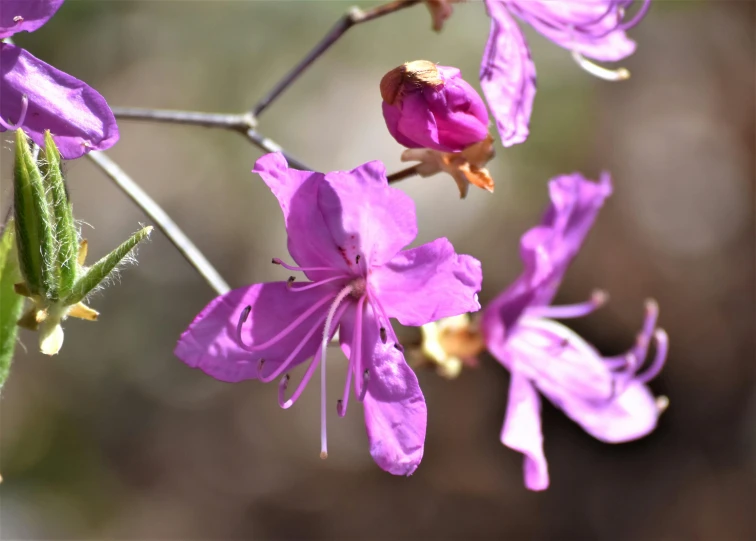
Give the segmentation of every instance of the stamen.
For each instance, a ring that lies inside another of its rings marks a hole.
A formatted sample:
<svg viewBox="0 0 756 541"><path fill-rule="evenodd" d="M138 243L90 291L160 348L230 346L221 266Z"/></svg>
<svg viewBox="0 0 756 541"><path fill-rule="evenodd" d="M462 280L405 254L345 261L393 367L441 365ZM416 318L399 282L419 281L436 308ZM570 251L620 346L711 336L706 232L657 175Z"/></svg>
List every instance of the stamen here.
<svg viewBox="0 0 756 541"><path fill-rule="evenodd" d="M539 306L527 309L528 315L553 319L564 319L582 317L591 313L606 303L609 297L607 292L601 290L597 290L593 292L591 299L585 302L571 305L555 306Z"/></svg>
<svg viewBox="0 0 756 541"><path fill-rule="evenodd" d="M325 315L315 323L285 360L268 376L262 376L262 364L258 371L258 379L264 383L268 383L276 378L287 369L305 345L319 328L325 319Z"/></svg>
<svg viewBox="0 0 756 541"><path fill-rule="evenodd" d="M321 376L321 458L327 458L327 430L326 423L327 417L326 376L326 362L328 342L330 341L331 329L337 310L342 302L354 289L354 284L348 284L340 291L334 300L329 310L326 320L323 333L323 337L321 342L320 357L322 357ZM346 308L346 304L336 320L336 324Z"/></svg>
<svg viewBox="0 0 756 541"><path fill-rule="evenodd" d="M287 288L291 290L292 288L292 283L297 279L293 276L290 276L287 281Z"/></svg>
<svg viewBox="0 0 756 541"><path fill-rule="evenodd" d="M384 319L386 324L383 328L387 327L390 332L390 336L394 342L398 343L399 341L392 327L388 316L379 299L375 296L371 296L369 299L372 308L377 321L380 326L379 315ZM378 309L376 311L376 305Z"/></svg>
<svg viewBox="0 0 756 541"><path fill-rule="evenodd" d="M262 344L256 345L249 345L244 342L241 333L242 326L248 317L251 310L251 306L246 307L242 313L237 326L236 337L239 343L246 351L253 352L259 351L265 349L278 342L290 333L294 329L321 307L335 297L331 296L326 296L317 302L281 331L273 337Z"/></svg>
<svg viewBox="0 0 756 541"><path fill-rule="evenodd" d="M380 338L382 343L385 344L387 340L387 335L385 327L381 327L379 332L380 334Z"/></svg>
<svg viewBox="0 0 756 541"><path fill-rule="evenodd" d="M286 264L281 259L277 258L273 258L272 261L273 264L277 264L282 266L288 270L305 272L310 271L336 271L337 269L330 267L297 267Z"/></svg>
<svg viewBox="0 0 756 541"><path fill-rule="evenodd" d="M369 380L369 369L365 369L364 373L363 374L363 381L362 390L358 398L358 401L363 402L365 397Z"/></svg>
<svg viewBox="0 0 756 541"><path fill-rule="evenodd" d="M646 371L636 376L635 380L641 383L646 383L656 377L661 370L665 362L668 351L668 334L662 329L657 329L654 334L654 338L656 343L656 353L653 362Z"/></svg>
<svg viewBox="0 0 756 541"><path fill-rule="evenodd" d="M0 125L7 130L12 131L18 129L24 123L28 108L28 96L24 94L21 99L21 111L19 115L18 119L16 123L7 122L0 117Z"/></svg>
<svg viewBox="0 0 756 541"><path fill-rule="evenodd" d="M301 287L294 288L290 286L290 289L294 292L298 292L308 290L333 281L350 278L350 275L339 275L333 277L318 281L309 283ZM289 280L294 281L291 277Z"/></svg>
<svg viewBox="0 0 756 541"><path fill-rule="evenodd" d="M575 62L584 70L594 76L604 80L613 82L626 80L630 77L630 73L626 68L610 69L601 66L585 58L581 53L576 50L572 50L572 56Z"/></svg>
<svg viewBox="0 0 756 541"><path fill-rule="evenodd" d="M648 299L645 304L646 315L645 316L643 326L637 337L635 346L632 351L633 353L640 362L646 358L650 341L657 323L659 310L657 302L652 299Z"/></svg>
<svg viewBox="0 0 756 541"><path fill-rule="evenodd" d="M361 359L362 335L362 328L363 310L366 298L364 295L359 300L357 304L356 314L354 328L354 334L350 348L350 356L343 393L343 397L337 406L337 412L341 418L345 416L348 404L352 375L354 371L355 375L360 369ZM355 388L356 395L360 392ZM357 380L354 384L357 385Z"/></svg>

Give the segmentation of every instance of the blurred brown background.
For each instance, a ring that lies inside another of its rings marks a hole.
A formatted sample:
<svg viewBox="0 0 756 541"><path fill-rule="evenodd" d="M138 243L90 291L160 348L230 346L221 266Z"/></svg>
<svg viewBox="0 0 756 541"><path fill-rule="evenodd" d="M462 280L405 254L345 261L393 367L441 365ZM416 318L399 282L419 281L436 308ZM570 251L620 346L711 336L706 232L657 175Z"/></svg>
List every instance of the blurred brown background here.
<svg viewBox="0 0 756 541"><path fill-rule="evenodd" d="M651 387L672 401L656 432L640 441L612 447L594 440L550 405L544 405L544 432L553 485L546 493L530 493L522 487L521 457L498 442L508 387L508 373L490 358L452 382L426 370L418 373L428 402L429 420L424 462L412 478L397 478L378 470L369 456L360 406L329 422L330 457L318 459L319 390L311 387L291 411L277 408L275 384L221 384L172 357L176 337L213 294L160 233L139 250L139 266L124 269L121 281L91 301L102 314L99 322L68 321L62 354L50 359L36 353L36 337L25 331L0 406L0 538L5 539L223 540L228 539L662 539L743 540L756 538L754 346L754 76L754 3L746 1L656 1L645 21L631 32L640 47L624 64L634 76L620 85L598 81L578 69L566 52L527 30L540 79L529 141L515 149L499 149L492 170L497 184L495 196L474 189L463 202L450 178L410 179L400 185L417 203L421 243L447 235L459 250L483 261L485 303L519 273L518 237L541 217L549 177L577 170L595 178L603 168L612 171L616 189L560 291L559 302L577 302L599 286L612 293L609 306L573 326L608 355L628 349L640 325L645 297L656 297L672 345L667 367ZM339 1L141 1L69 0L45 28L16 40L35 55L95 85L113 105L237 112L249 107L313 45L351 4ZM422 58L457 67L474 86L489 24L481 2L459 5L442 35L433 34L425 7L418 6L352 30L261 117L260 130L318 170L347 169L374 158L398 170L400 150L383 125L377 84L384 73L402 62ZM231 132L121 121L121 141L109 152L185 229L233 286L288 277L288 272L269 264L272 256L287 257L282 219L274 198L250 169L260 152ZM69 189L93 257L99 257L147 220L89 161L68 163ZM0 159L2 209L10 203L11 142L4 133ZM344 373L343 357L333 358L329 387L335 394Z"/></svg>

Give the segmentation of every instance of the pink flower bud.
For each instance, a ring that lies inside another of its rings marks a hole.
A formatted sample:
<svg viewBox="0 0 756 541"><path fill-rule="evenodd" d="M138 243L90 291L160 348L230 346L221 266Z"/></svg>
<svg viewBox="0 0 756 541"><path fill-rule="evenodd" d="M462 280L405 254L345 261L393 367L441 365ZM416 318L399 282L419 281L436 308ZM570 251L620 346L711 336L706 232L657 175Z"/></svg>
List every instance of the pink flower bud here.
<svg viewBox="0 0 756 541"><path fill-rule="evenodd" d="M420 60L406 63L388 72L380 82L383 112L389 132L401 144L410 148L427 148L445 152L459 152L471 145L486 139L488 135L488 113L481 97L461 76L457 68L440 66L428 61Z"/></svg>

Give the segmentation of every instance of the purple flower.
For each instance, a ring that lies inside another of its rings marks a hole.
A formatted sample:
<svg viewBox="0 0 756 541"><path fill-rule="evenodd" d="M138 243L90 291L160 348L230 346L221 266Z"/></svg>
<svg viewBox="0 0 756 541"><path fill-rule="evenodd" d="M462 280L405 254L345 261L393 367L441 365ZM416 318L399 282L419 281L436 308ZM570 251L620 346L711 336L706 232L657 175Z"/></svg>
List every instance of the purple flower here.
<svg viewBox="0 0 756 541"><path fill-rule="evenodd" d="M595 438L610 443L624 442L645 436L655 428L658 417L666 405L666 398L655 399L645 384L660 371L666 358L668 340L665 331L656 328L658 306L652 301L648 301L645 322L634 347L624 354L616 357L604 357L581 337L551 318L572 318L588 314L605 302L607 296L599 291L586 303L569 306L550 306L568 265L579 249L605 199L612 192L608 174L597 184L586 180L579 174L557 177L550 182L551 203L540 225L524 233L521 242L521 257L524 263L524 271L517 280L483 311L482 329L488 351L510 371L511 378L507 412L501 435L503 444L524 454L525 485L532 490L544 490L549 484L547 463L543 452L538 391ZM643 368L652 337L656 343L655 355L648 368Z"/></svg>
<svg viewBox="0 0 756 541"><path fill-rule="evenodd" d="M462 78L459 70L452 67L440 66L428 61L421 60L406 63L388 72L381 80L380 87L383 100L383 114L390 133L401 144L409 148L427 148L443 152L461 152L466 148L487 138L489 119L485 104L477 92Z"/></svg>
<svg viewBox="0 0 756 541"><path fill-rule="evenodd" d="M96 91L85 83L61 71L38 59L25 50L9 43L0 42L0 132L21 127L35 143L44 147L44 132L49 129L61 154L66 159L78 158L88 151L108 149L118 140L119 134L115 119L104 98ZM64 0L0 0L0 38L7 38L20 31L33 31L40 27L57 11Z"/></svg>
<svg viewBox="0 0 756 541"><path fill-rule="evenodd" d="M622 80L630 77L626 69L609 70L589 61L586 56L601 61L616 61L632 55L636 44L626 36L625 31L639 22L648 10L650 0L644 0L634 15L626 21L625 12L635 0L484 0L493 23L480 69L480 81L498 128L504 147L524 142L528 135L528 126L536 90L535 69L526 40L512 16L515 15L554 43L570 51L575 61L584 69L595 76L608 80Z"/></svg>
<svg viewBox="0 0 756 541"><path fill-rule="evenodd" d="M290 254L300 268L272 260L288 269L303 272L310 282L299 284L292 277L287 282L261 283L238 289L211 301L182 335L174 352L181 360L221 381L236 382L250 378L268 382L279 378L279 405L286 409L295 403L319 364L325 365L327 345L338 328L340 344L349 361L342 398L336 403L339 416L345 415L353 379L355 396L363 402L371 455L381 468L399 476L413 473L422 458L427 416L425 402L415 374L408 366L389 320L392 316L405 325L418 326L437 319L480 309L477 298L482 278L479 262L468 255L457 255L448 240L442 239L411 249L401 250L416 237L415 207L411 199L401 191L388 187L383 164L373 161L348 172L316 173L289 169L281 153L260 157L253 172L258 173L277 197L284 214ZM289 369L311 358L305 374L290 398L285 398ZM325 369L321 368L321 456L326 457L326 408Z"/></svg>

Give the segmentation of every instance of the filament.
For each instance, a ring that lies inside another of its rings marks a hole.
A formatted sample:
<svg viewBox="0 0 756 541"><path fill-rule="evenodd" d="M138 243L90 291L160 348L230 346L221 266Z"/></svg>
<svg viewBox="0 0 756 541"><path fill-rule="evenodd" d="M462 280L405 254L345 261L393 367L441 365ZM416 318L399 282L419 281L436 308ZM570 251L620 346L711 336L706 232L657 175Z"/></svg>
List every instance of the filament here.
<svg viewBox="0 0 756 541"><path fill-rule="evenodd" d="M654 338L656 343L656 351L654 359L650 367L644 372L636 376L636 380L641 383L646 383L658 375L665 363L668 350L668 334L662 329L657 329L654 334Z"/></svg>
<svg viewBox="0 0 756 541"><path fill-rule="evenodd" d="M280 265L288 270L303 272L312 271L336 271L337 269L330 267L297 267L286 264L281 259L277 258L273 258L271 263Z"/></svg>
<svg viewBox="0 0 756 541"><path fill-rule="evenodd" d="M290 354L283 363L280 364L272 373L267 376L262 376L262 364L258 372L258 379L264 383L268 383L276 378L288 368L296 356L315 333L323 322L326 316L324 314L311 328L296 347Z"/></svg>
<svg viewBox="0 0 756 541"><path fill-rule="evenodd" d="M633 352L640 362L646 358L650 341L657 323L659 309L658 308L658 304L652 299L646 300L646 314L642 328L638 335Z"/></svg>
<svg viewBox="0 0 756 541"><path fill-rule="evenodd" d="M239 343L246 351L253 352L259 351L265 349L278 342L290 333L294 329L321 307L335 297L331 296L325 296L314 304L285 328L273 337L262 344L256 345L249 345L244 342L241 332L243 324L247 319L251 310L251 305L244 309L239 319L237 326L236 337Z"/></svg>
<svg viewBox="0 0 756 541"><path fill-rule="evenodd" d="M337 280L350 278L350 275L337 275L339 276L332 277L322 280L316 282L312 282L307 284L302 287L295 288L291 283L289 289L294 292L299 292L307 290L312 289L326 283L332 282ZM290 281L293 282L293 280Z"/></svg>
<svg viewBox="0 0 756 541"><path fill-rule="evenodd" d="M361 358L362 336L362 314L366 298L364 295L358 300L354 328L354 334L350 348L350 357L345 382L343 397L338 403L337 408L337 412L340 417L344 417L347 409L349 397L349 390L351 385L352 373L356 374L360 371ZM358 381L355 377L355 392L359 396L357 389Z"/></svg>
<svg viewBox="0 0 756 541"><path fill-rule="evenodd" d="M610 69L601 66L587 59L577 50L572 50L572 56L575 62L584 70L594 76L604 80L613 82L626 80L630 77L630 73L626 68Z"/></svg>
<svg viewBox="0 0 756 541"><path fill-rule="evenodd" d="M321 451L320 455L323 459L327 458L327 427L326 429L327 411L326 380L326 364L327 348L331 333L330 330L334 320L337 310L345 298L355 289L354 285L350 283L341 290L334 300L329 310L324 327L323 336L321 343L320 356L322 358L321 373ZM346 308L346 304L336 319L337 323Z"/></svg>
<svg viewBox="0 0 756 541"><path fill-rule="evenodd" d="M0 125L7 130L15 130L19 128L24 123L28 108L28 102L29 104L28 96L24 94L21 99L21 111L18 118L16 123L7 122L0 117Z"/></svg>
<svg viewBox="0 0 756 541"><path fill-rule="evenodd" d="M583 303L559 306L539 306L527 309L528 315L553 319L564 319L582 317L591 313L606 303L608 299L608 293L597 289L593 294L590 300Z"/></svg>

